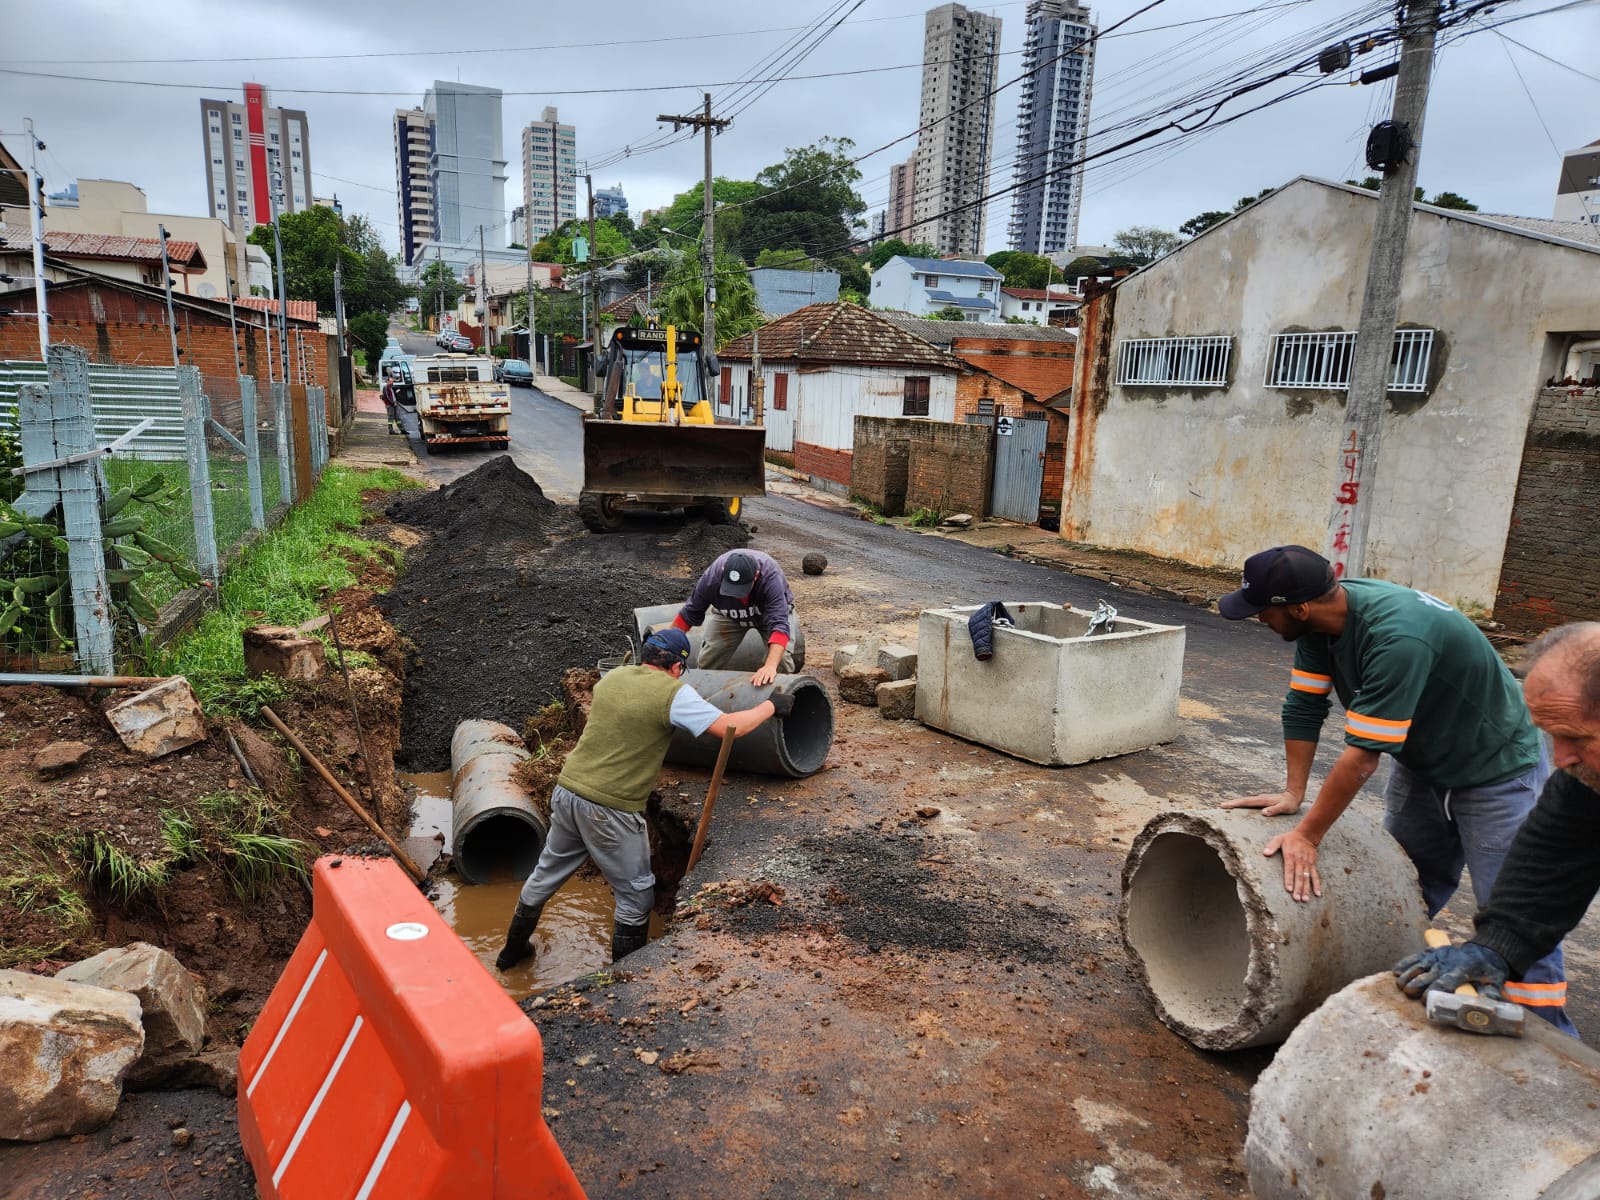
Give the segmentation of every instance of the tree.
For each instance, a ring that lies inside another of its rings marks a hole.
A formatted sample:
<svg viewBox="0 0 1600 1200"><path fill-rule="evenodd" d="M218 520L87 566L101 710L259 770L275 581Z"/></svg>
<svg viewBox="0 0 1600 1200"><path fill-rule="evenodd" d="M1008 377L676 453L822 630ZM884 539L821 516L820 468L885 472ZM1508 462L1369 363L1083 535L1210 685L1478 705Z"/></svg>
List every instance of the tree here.
<svg viewBox="0 0 1600 1200"><path fill-rule="evenodd" d="M633 253L624 262L626 284L633 291L652 284L658 291L672 268L682 256L682 252L662 247Z"/></svg>
<svg viewBox="0 0 1600 1200"><path fill-rule="evenodd" d="M757 255L753 266L759 268L772 268L798 270L808 269L812 260L803 251L788 249L763 249Z"/></svg>
<svg viewBox="0 0 1600 1200"><path fill-rule="evenodd" d="M285 288L289 299L313 300L323 315L335 313L335 263L342 263L346 314L374 310L387 313L398 307L408 290L398 282L393 260L384 250L369 221L358 213L346 219L329 207L318 206L280 217L279 230L283 246ZM276 246L271 225L255 227L247 241L264 249L276 268Z"/></svg>
<svg viewBox="0 0 1600 1200"><path fill-rule="evenodd" d="M1242 197L1235 203L1233 211L1238 212L1258 201L1264 199L1274 193L1277 189L1268 187L1255 194Z"/></svg>
<svg viewBox="0 0 1600 1200"><path fill-rule="evenodd" d="M945 321L963 321L967 318L959 306L952 305L945 306L929 314L929 319Z"/></svg>
<svg viewBox="0 0 1600 1200"><path fill-rule="evenodd" d="M766 320L757 306L755 291L744 262L719 252L713 264L717 295L716 306L716 329L719 346L761 326ZM703 332L704 281L702 260L696 255L686 254L673 269L666 280L659 302L663 323Z"/></svg>
<svg viewBox="0 0 1600 1200"><path fill-rule="evenodd" d="M698 182L684 193L680 193L666 209L652 214L643 220L636 243L642 250L657 246L681 250L699 240L703 226L704 182ZM713 180L712 196L715 206L743 205L754 199L761 187L754 181L734 180L719 177ZM740 244L744 212L743 207L731 207L717 213L714 223L716 242L720 248Z"/></svg>
<svg viewBox="0 0 1600 1200"><path fill-rule="evenodd" d="M758 192L746 206L739 244L746 257L753 257L763 248L796 249L828 259L846 251L847 244L854 240L853 225L866 206L853 187L862 176L849 155L855 143L849 138L823 137L810 146L787 149L784 160L763 169L756 177Z"/></svg>
<svg viewBox="0 0 1600 1200"><path fill-rule="evenodd" d="M578 237L588 238L588 223L585 218L570 220L535 243L530 252L534 261L574 265L573 240ZM617 230L610 219L597 219L595 223L595 245L589 247L589 259L605 266L631 253L632 245L624 234Z"/></svg>
<svg viewBox="0 0 1600 1200"><path fill-rule="evenodd" d="M424 268L420 276L419 307L424 314L437 313L440 309L453 310L464 290L450 265L440 260L435 260Z"/></svg>
<svg viewBox="0 0 1600 1200"><path fill-rule="evenodd" d="M1093 277L1107 273L1110 268L1107 262L1097 257L1089 255L1082 255L1070 261L1062 270L1062 276L1066 279L1073 279L1084 276Z"/></svg>
<svg viewBox="0 0 1600 1200"><path fill-rule="evenodd" d="M1136 225L1118 232L1113 238L1113 248L1121 255L1136 265L1142 267L1169 253L1183 243L1177 234L1153 226Z"/></svg>
<svg viewBox="0 0 1600 1200"><path fill-rule="evenodd" d="M1191 239L1230 216L1230 212L1218 210L1208 210L1189 219L1181 224L1178 231L1183 236Z"/></svg>
<svg viewBox="0 0 1600 1200"><path fill-rule="evenodd" d="M365 311L350 319L348 323L351 337L357 346L363 351L369 373L374 372L387 342L389 323L387 314L379 311Z"/></svg>
<svg viewBox="0 0 1600 1200"><path fill-rule="evenodd" d="M940 253L935 246L924 243L909 244L897 238L891 238L874 244L868 254L868 264L873 272L879 269L891 258L899 256L907 257L940 258Z"/></svg>
<svg viewBox="0 0 1600 1200"><path fill-rule="evenodd" d="M1450 191L1443 191L1435 194L1428 203L1438 207L1460 211L1478 212L1478 206L1457 193Z"/></svg>
<svg viewBox="0 0 1600 1200"><path fill-rule="evenodd" d="M1020 288L1045 289L1054 273L1053 264L1045 257L1021 251L1002 251L991 255L985 260L986 264L1002 272L1004 286Z"/></svg>

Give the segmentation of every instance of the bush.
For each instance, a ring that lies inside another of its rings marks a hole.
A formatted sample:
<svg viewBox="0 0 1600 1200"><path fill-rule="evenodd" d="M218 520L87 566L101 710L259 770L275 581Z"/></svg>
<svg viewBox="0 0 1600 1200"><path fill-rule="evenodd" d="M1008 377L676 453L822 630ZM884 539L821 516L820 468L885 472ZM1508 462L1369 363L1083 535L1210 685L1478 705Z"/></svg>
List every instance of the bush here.
<svg viewBox="0 0 1600 1200"><path fill-rule="evenodd" d="M492 356L501 359L507 359L511 357L511 352L509 348L503 345L497 345L492 348L490 352Z"/></svg>

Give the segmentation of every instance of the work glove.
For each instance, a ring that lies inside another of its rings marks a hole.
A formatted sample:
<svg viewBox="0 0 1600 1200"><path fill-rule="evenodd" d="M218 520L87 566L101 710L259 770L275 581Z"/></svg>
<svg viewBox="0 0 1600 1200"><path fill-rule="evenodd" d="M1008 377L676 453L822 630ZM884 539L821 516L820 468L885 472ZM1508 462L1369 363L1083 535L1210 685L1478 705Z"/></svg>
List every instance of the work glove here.
<svg viewBox="0 0 1600 1200"><path fill-rule="evenodd" d="M1473 983L1482 995L1490 999L1501 999L1500 989L1510 974L1509 964L1496 952L1485 946L1469 942L1462 944L1436 948L1413 954L1393 966L1398 985L1409 997L1416 998L1430 990L1452 993L1463 983Z"/></svg>
<svg viewBox="0 0 1600 1200"><path fill-rule="evenodd" d="M778 718L785 718L792 712L795 702L793 695L775 690L767 698L774 708L774 716Z"/></svg>

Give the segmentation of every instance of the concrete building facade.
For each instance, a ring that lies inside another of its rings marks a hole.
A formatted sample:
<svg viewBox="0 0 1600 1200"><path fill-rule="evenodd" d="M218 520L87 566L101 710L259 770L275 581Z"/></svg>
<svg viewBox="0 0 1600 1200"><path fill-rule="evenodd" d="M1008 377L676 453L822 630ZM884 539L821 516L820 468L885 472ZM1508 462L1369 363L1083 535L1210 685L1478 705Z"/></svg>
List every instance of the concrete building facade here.
<svg viewBox="0 0 1600 1200"><path fill-rule="evenodd" d="M396 110L394 119L398 218L402 262L408 266L416 266L421 246L432 239L434 234L433 207L433 189L430 172L432 132L428 114L420 108Z"/></svg>
<svg viewBox="0 0 1600 1200"><path fill-rule="evenodd" d="M243 102L203 97L199 102L206 167L208 214L228 222L241 244L256 226L272 222L274 198L281 213L306 211L313 203L311 152L307 115L304 111L272 107L264 84L245 83Z"/></svg>
<svg viewBox="0 0 1600 1200"><path fill-rule="evenodd" d="M1582 221L1600 226L1600 139L1581 148L1566 152L1563 157L1553 215L1555 220Z"/></svg>
<svg viewBox="0 0 1600 1200"><path fill-rule="evenodd" d="M1232 569L1262 547L1292 543L1326 547L1336 506L1346 502L1349 466L1343 434L1350 354L1359 318L1372 234L1374 192L1302 177L1090 299L1081 314L1061 533L1067 539ZM1522 526L1514 511L1521 458L1541 388L1570 369L1574 350L1600 337L1600 245L1565 237L1566 223L1518 221L1417 204L1407 249L1365 570L1465 606L1494 606L1509 531ZM1570 547L1587 543L1565 528L1551 531Z"/></svg>
<svg viewBox="0 0 1600 1200"><path fill-rule="evenodd" d="M1090 19L1088 7L1073 0L1032 0L1027 11L1027 32L1024 50L1024 76L1018 105L1016 183L1008 235L1010 249L1045 255L1058 252L1076 243L1083 186L1082 156L1088 136L1096 27Z"/></svg>
<svg viewBox="0 0 1600 1200"><path fill-rule="evenodd" d="M608 218L615 215L628 213L628 202L620 182L612 187L600 189L595 192L595 214L597 218Z"/></svg>
<svg viewBox="0 0 1600 1200"><path fill-rule="evenodd" d="M985 239L985 206L977 201L985 194L993 156L994 108L992 93L996 87L1001 20L950 2L926 13L919 138L915 159L913 214L915 237L906 240L934 245L941 254L982 256Z"/></svg>
<svg viewBox="0 0 1600 1200"><path fill-rule="evenodd" d="M557 106L545 106L539 121L531 122L523 129L521 146L525 216L524 243L530 246L578 215L576 177L575 127L560 122ZM596 216L600 215L600 196L596 194Z"/></svg>
<svg viewBox="0 0 1600 1200"><path fill-rule="evenodd" d="M912 155L903 162L890 167L888 200L885 212L884 236L909 242L913 240L914 205L916 170L916 154L914 150Z"/></svg>
<svg viewBox="0 0 1600 1200"><path fill-rule="evenodd" d="M507 162L503 157L502 94L498 88L437 80L425 95L423 109L430 125L429 180L432 189L433 243L476 250L481 225L486 247L501 250L507 243L505 191Z"/></svg>

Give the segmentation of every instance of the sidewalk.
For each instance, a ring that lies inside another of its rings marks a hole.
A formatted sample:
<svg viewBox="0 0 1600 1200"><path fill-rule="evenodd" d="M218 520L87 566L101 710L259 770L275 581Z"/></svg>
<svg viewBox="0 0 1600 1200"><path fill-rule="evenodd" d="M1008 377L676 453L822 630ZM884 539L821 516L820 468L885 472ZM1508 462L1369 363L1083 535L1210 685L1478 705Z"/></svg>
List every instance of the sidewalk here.
<svg viewBox="0 0 1600 1200"><path fill-rule="evenodd" d="M548 396L583 412L593 412L594 402L591 395L562 381L557 377L539 374L535 374L533 379L534 387Z"/></svg>
<svg viewBox="0 0 1600 1200"><path fill-rule="evenodd" d="M359 408L337 451L336 460L342 464L360 469L384 467L399 469L417 478L424 478L424 471L412 451L408 438L403 435L390 435L380 402L377 414Z"/></svg>

